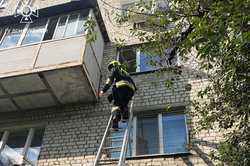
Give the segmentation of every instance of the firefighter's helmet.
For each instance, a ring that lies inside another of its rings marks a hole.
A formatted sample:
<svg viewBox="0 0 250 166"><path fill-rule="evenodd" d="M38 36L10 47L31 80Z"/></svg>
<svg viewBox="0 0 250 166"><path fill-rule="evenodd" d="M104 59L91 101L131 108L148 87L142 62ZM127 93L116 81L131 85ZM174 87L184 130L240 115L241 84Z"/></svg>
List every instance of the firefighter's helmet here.
<svg viewBox="0 0 250 166"><path fill-rule="evenodd" d="M114 60L115 61L111 61L108 65L108 70L110 70L114 67L120 67L121 65L122 64L118 61Z"/></svg>

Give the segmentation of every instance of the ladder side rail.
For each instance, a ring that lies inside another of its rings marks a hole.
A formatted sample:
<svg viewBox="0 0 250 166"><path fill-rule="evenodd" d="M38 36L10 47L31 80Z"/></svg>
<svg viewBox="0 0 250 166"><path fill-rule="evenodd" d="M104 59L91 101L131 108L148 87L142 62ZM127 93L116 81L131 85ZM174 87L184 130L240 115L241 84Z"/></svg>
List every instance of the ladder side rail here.
<svg viewBox="0 0 250 166"><path fill-rule="evenodd" d="M113 114L112 113L109 119L108 124L105 130L105 132L103 136L102 140L97 153L94 163L94 166L98 166L98 162L101 156L102 151L106 138L108 134L109 129L113 118Z"/></svg>
<svg viewBox="0 0 250 166"><path fill-rule="evenodd" d="M121 151L120 155L119 160L118 166L123 166L123 165L125 162L127 151L128 142L129 138L132 125L133 113L133 104L134 100L132 100L130 108L130 115L127 129L126 130L124 136L124 138Z"/></svg>

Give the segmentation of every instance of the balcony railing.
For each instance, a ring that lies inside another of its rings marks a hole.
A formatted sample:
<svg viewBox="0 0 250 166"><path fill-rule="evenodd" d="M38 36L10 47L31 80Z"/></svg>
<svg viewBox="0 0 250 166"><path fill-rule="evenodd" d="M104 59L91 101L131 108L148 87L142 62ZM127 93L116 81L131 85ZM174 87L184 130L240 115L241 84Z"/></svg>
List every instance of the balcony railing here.
<svg viewBox="0 0 250 166"><path fill-rule="evenodd" d="M96 95L99 87L101 73L100 68L102 61L104 42L100 31L98 25L95 28L97 36L97 40L91 44L86 41L86 35L79 35L66 38L49 40L34 44L4 49L0 50L0 112L23 110L48 107L73 103L86 103L95 101L97 97ZM93 16L92 10L89 15Z"/></svg>

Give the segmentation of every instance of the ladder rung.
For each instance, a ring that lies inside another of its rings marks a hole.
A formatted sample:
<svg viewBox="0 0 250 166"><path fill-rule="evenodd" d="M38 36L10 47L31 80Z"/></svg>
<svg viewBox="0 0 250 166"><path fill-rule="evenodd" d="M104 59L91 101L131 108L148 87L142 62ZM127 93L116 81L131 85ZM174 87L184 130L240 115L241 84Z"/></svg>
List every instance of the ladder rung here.
<svg viewBox="0 0 250 166"><path fill-rule="evenodd" d="M115 139L124 138L124 136L116 136L112 137L107 137L107 139Z"/></svg>
<svg viewBox="0 0 250 166"><path fill-rule="evenodd" d="M111 159L103 159L98 162L117 162L118 160L119 159L115 159L109 158Z"/></svg>
<svg viewBox="0 0 250 166"><path fill-rule="evenodd" d="M112 142L122 142L124 140L122 139L116 139L112 140Z"/></svg>
<svg viewBox="0 0 250 166"><path fill-rule="evenodd" d="M118 149L122 147L120 146L115 146L113 147L104 147L105 150L110 149Z"/></svg>
<svg viewBox="0 0 250 166"><path fill-rule="evenodd" d="M120 129L116 131L112 130L109 130L113 133L117 133L124 132L127 130L125 129Z"/></svg>
<svg viewBox="0 0 250 166"><path fill-rule="evenodd" d="M119 163L117 162L108 162L104 163L106 162L103 163L99 162L98 165L110 165L108 166L113 165L115 165Z"/></svg>

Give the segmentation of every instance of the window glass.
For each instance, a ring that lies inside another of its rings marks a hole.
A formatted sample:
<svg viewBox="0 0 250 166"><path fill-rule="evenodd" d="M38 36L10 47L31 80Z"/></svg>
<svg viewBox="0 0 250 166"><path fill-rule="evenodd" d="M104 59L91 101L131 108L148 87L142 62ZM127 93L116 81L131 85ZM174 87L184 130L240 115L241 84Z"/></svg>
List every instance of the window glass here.
<svg viewBox="0 0 250 166"><path fill-rule="evenodd" d="M127 67L128 71L128 72L132 73L130 72L136 72L137 65L136 60L136 49L134 48L125 48L121 50L120 53L120 60L122 63L123 64Z"/></svg>
<svg viewBox="0 0 250 166"><path fill-rule="evenodd" d="M22 42L22 45L27 44L38 42L42 41L43 36L45 32L46 22L47 24L47 19L43 19L45 20L39 20L34 23L30 24L29 28Z"/></svg>
<svg viewBox="0 0 250 166"><path fill-rule="evenodd" d="M50 19L47 27L46 33L45 33L43 41L52 39L53 37L53 35L55 31L56 26L58 21L58 17L54 17Z"/></svg>
<svg viewBox="0 0 250 166"><path fill-rule="evenodd" d="M77 23L78 19L78 14L71 14L73 15L69 15L71 16L69 17L65 33L64 37L67 37L72 36L76 34Z"/></svg>
<svg viewBox="0 0 250 166"><path fill-rule="evenodd" d="M0 48L6 48L16 46L18 43L25 26L24 24L20 24L13 26L14 27L8 29L6 34L3 39L2 43L0 44Z"/></svg>
<svg viewBox="0 0 250 166"><path fill-rule="evenodd" d="M86 18L85 19L85 14L81 13L80 16L79 21L77 27L77 32L75 33L79 34L83 34L85 30L85 27L84 26Z"/></svg>
<svg viewBox="0 0 250 166"><path fill-rule="evenodd" d="M44 129L36 129L35 132L34 137L33 137L31 145L27 152L27 159L35 165L36 165L38 160L41 148L43 135L44 133Z"/></svg>
<svg viewBox="0 0 250 166"><path fill-rule="evenodd" d="M62 38L64 35L66 24L68 16L64 16L60 17L58 25L55 32L54 37L55 39Z"/></svg>
<svg viewBox="0 0 250 166"><path fill-rule="evenodd" d="M169 116L165 115L163 117L163 128L164 146L164 153L176 153L187 152L187 146L186 148L187 142L187 134L186 136L187 130L186 132L185 116L183 115L173 115Z"/></svg>
<svg viewBox="0 0 250 166"><path fill-rule="evenodd" d="M16 151L17 153L22 154L23 149L25 144L28 133L28 130L23 130L21 131L11 132L8 138L7 143L8 146Z"/></svg>
<svg viewBox="0 0 250 166"><path fill-rule="evenodd" d="M139 69L140 67L140 72L149 71L150 71L154 70L159 69L160 57L159 55L151 55L147 53L140 51L140 62Z"/></svg>
<svg viewBox="0 0 250 166"><path fill-rule="evenodd" d="M158 124L158 119L157 115L151 115L153 116L138 117L137 120L137 124L136 143L136 155L154 154L158 154L159 152L159 143Z"/></svg>
<svg viewBox="0 0 250 166"><path fill-rule="evenodd" d="M5 32L5 28L0 28L0 44L1 44L2 39L4 36Z"/></svg>
<svg viewBox="0 0 250 166"><path fill-rule="evenodd" d="M0 9L5 8L7 5L7 0L0 0Z"/></svg>

